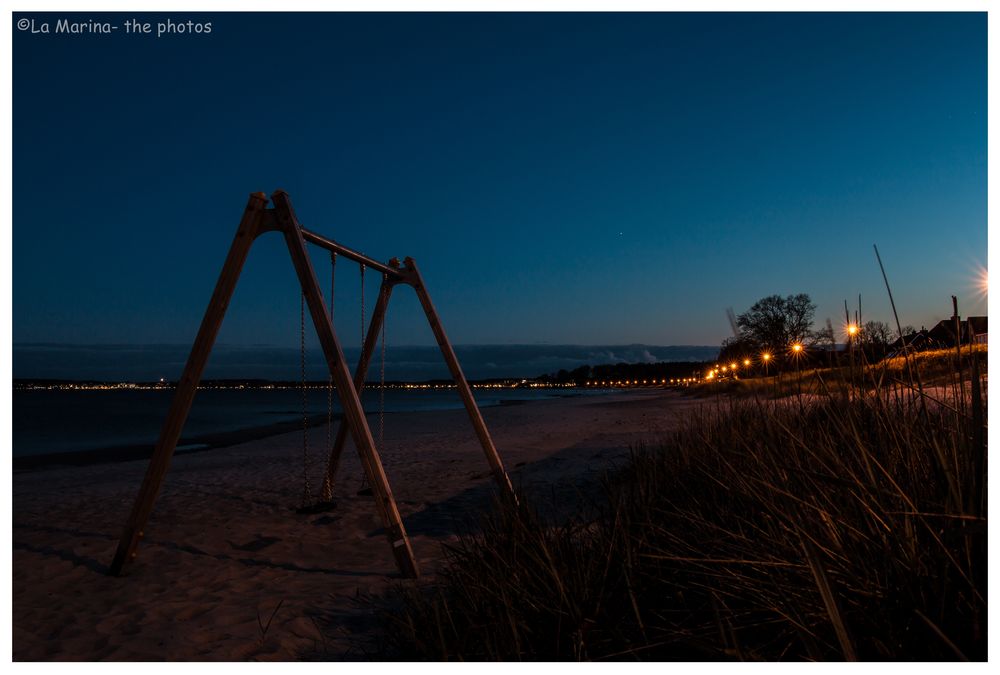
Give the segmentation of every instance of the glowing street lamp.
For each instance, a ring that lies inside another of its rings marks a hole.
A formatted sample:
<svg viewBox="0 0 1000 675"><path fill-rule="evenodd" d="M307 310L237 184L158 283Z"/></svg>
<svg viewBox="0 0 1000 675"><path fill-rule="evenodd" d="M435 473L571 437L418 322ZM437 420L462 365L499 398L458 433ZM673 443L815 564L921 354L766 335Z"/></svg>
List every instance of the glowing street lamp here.
<svg viewBox="0 0 1000 675"><path fill-rule="evenodd" d="M764 365L765 377L767 377L767 370L768 364L771 358L771 354L767 352L761 353L761 359Z"/></svg>
<svg viewBox="0 0 1000 675"><path fill-rule="evenodd" d="M801 399L801 386L800 363L800 359L798 358L803 350L802 344L797 342L792 345L792 350L795 357L797 386L799 398Z"/></svg>

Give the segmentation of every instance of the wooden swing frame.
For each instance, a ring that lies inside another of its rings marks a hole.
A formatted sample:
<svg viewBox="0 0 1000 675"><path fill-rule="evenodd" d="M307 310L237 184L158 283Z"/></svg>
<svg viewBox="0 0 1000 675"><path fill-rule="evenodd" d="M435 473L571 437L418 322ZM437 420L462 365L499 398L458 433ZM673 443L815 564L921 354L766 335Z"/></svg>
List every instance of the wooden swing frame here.
<svg viewBox="0 0 1000 675"><path fill-rule="evenodd" d="M127 520L110 568L111 575L121 575L129 563L133 562L183 428L210 353L249 250L257 237L272 230L283 234L343 411L343 417L330 456L324 480L325 493L332 485L347 436L350 432L375 498L376 505L401 575L413 579L419 574L414 554L360 400L372 353L375 349L393 287L403 283L414 288L466 409L499 489L513 495L513 488L415 262L407 256L401 268L397 259L384 264L301 227L287 194L280 189L271 195L272 208L267 208L268 198L262 191L251 194L180 379L133 508ZM350 372L305 245L309 243L382 273L383 280L353 379Z"/></svg>

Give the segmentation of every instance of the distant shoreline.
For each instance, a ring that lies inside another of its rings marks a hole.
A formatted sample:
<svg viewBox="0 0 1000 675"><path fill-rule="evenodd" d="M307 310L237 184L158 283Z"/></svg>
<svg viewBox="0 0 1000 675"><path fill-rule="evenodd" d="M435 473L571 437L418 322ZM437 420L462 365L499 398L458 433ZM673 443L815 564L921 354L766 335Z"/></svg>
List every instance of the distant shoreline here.
<svg viewBox="0 0 1000 675"><path fill-rule="evenodd" d="M99 464L123 462L150 459L155 448L155 444L130 444L117 446L12 457L12 471L40 471L63 468L68 466L79 467ZM179 442L174 454L180 455L205 452L303 429L302 419L297 419L256 426L184 437ZM543 400L518 399L514 400L501 400L494 404L479 405L481 408L522 405ZM311 415L305 424L311 428L327 423L326 415ZM343 416L337 412L332 418L338 422ZM559 397L572 397L571 393ZM390 415L400 413L386 412ZM366 413L370 416L377 413Z"/></svg>
<svg viewBox="0 0 1000 675"><path fill-rule="evenodd" d="M155 444L131 444L120 446L12 457L12 467L14 471L32 471L61 468L68 466L85 466L97 464L132 461L151 458ZM175 451L176 455L204 452L294 431L302 428L302 420L288 420L270 424L182 438ZM307 423L310 428L326 422L326 416L316 415L309 418ZM339 414L334 417L340 419Z"/></svg>
<svg viewBox="0 0 1000 675"><path fill-rule="evenodd" d="M717 357L719 345L648 345L644 344L590 345L545 344L475 345L455 344L454 348L466 378L475 381L532 379L542 374L604 364L701 363ZM154 382L176 380L189 355L191 344L148 344L118 345L42 344L21 342L13 345L12 363L14 379ZM259 380L282 381L300 373L302 355L299 346L280 347L271 345L238 346L219 343L213 348L211 362L202 380ZM386 353L385 372L387 381L406 382L450 381L450 373L437 345L412 346L392 344ZM310 349L306 356L306 380L326 382L328 371L320 349ZM351 364L357 363L359 354L358 347L344 347L345 359ZM379 357L374 360L370 376L378 372Z"/></svg>

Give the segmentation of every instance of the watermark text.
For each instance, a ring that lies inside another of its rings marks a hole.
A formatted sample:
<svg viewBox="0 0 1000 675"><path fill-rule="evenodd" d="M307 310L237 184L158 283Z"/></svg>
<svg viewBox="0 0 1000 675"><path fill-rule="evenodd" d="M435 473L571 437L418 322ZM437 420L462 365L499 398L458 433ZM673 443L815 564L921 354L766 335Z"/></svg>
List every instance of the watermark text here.
<svg viewBox="0 0 1000 675"><path fill-rule="evenodd" d="M120 34L143 36L153 36L160 38L175 36L206 36L212 34L213 26L211 21L202 22L190 20L168 19L157 21L145 21L141 19L131 18L110 21L98 20L72 20L64 18L53 20L40 20L32 18L19 18L16 24L19 31L39 36L56 35L92 35L96 36Z"/></svg>

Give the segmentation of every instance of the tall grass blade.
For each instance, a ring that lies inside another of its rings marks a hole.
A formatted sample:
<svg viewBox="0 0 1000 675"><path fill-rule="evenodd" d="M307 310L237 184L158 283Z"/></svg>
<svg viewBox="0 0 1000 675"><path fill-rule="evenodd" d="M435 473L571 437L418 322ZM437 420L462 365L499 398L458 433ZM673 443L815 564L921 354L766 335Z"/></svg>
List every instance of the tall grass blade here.
<svg viewBox="0 0 1000 675"><path fill-rule="evenodd" d="M813 542L802 536L801 540L806 559L811 570L825 607L835 631L846 661L857 661L857 656L841 613L837 599L820 560L819 555Z"/></svg>

